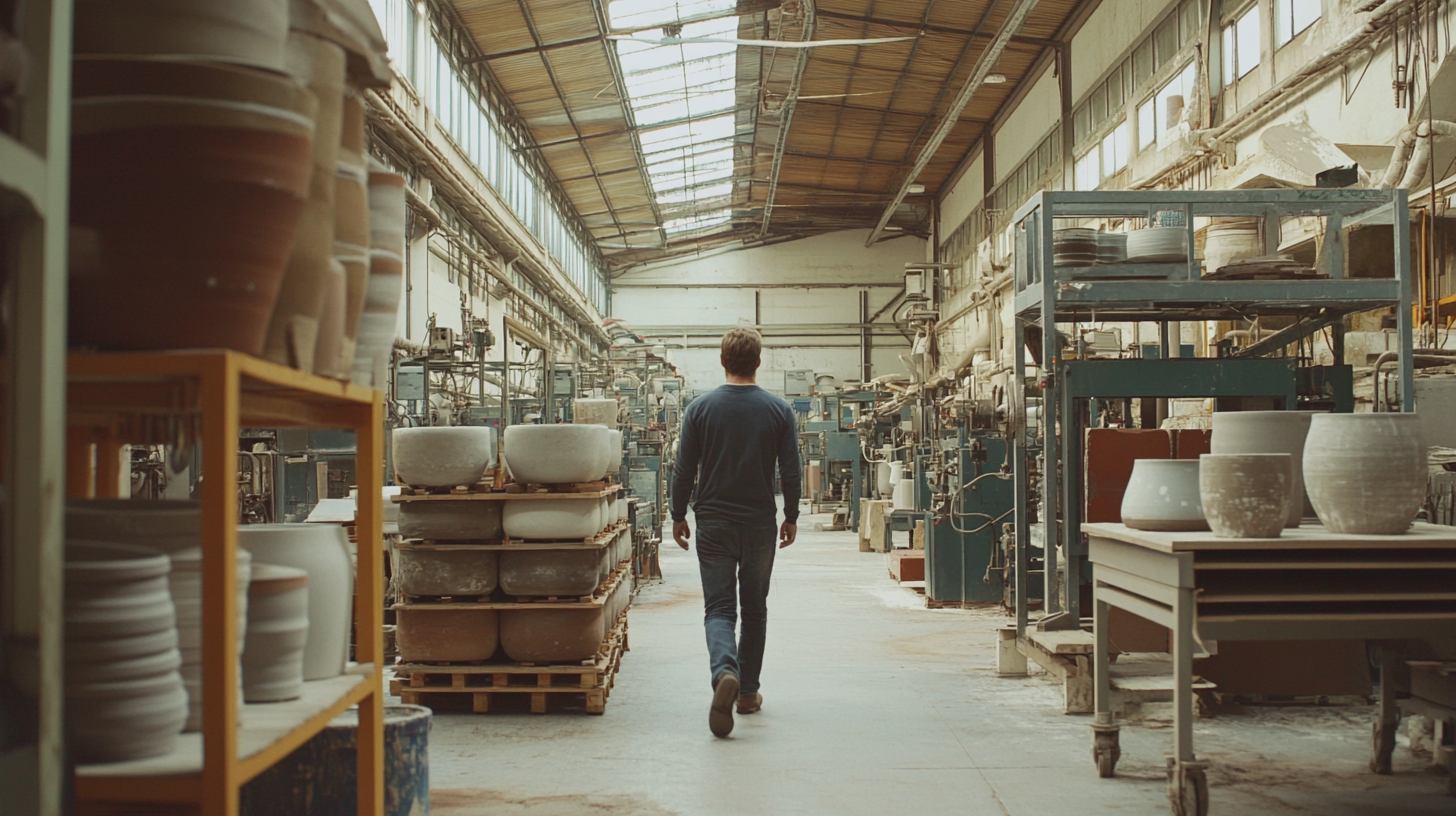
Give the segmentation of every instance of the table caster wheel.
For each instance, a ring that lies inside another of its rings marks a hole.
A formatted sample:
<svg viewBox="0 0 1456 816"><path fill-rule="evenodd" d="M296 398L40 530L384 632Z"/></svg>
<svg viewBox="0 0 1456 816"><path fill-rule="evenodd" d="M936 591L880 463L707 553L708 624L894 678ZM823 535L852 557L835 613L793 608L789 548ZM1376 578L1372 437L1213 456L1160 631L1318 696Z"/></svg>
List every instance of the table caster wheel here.
<svg viewBox="0 0 1456 816"><path fill-rule="evenodd" d="M1168 761L1168 795L1173 813L1177 816L1207 816L1209 805L1208 789L1203 763L1179 763L1171 757Z"/></svg>
<svg viewBox="0 0 1456 816"><path fill-rule="evenodd" d="M1388 775L1392 773L1392 756L1395 747L1397 724L1376 719L1372 725L1372 752L1369 766L1372 772L1381 775Z"/></svg>
<svg viewBox="0 0 1456 816"><path fill-rule="evenodd" d="M1094 726L1094 736L1093 755L1098 771L1099 778L1113 778L1115 774L1115 768L1120 756L1119 731L1118 727Z"/></svg>

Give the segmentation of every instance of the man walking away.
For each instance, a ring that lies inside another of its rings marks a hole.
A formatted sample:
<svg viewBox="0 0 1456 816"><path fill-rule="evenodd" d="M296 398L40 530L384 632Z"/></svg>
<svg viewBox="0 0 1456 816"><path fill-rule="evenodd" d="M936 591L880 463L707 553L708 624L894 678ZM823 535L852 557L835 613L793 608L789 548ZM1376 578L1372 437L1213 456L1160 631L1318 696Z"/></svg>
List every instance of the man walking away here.
<svg viewBox="0 0 1456 816"><path fill-rule="evenodd" d="M740 715L761 709L760 676L766 633L766 604L776 547L787 547L795 541L801 478L797 446L797 425L788 404L754 384L762 347L759 333L739 327L722 337L721 360L728 383L694 400L685 410L671 497L674 539L686 551L691 533L685 516L696 479L695 514L699 532L698 555L705 600L705 626L714 693L708 721L713 735L726 738L732 730L734 702ZM778 526L774 490L774 468L777 460L784 499L785 521ZM743 614L741 636L734 642L739 600Z"/></svg>

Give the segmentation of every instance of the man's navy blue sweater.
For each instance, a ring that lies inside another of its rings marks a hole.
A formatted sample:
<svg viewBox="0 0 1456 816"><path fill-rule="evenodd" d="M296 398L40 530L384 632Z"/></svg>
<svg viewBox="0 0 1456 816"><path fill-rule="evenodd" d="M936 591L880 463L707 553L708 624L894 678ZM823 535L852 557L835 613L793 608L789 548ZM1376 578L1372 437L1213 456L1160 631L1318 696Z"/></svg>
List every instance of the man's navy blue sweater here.
<svg viewBox="0 0 1456 816"><path fill-rule="evenodd" d="M726 384L692 401L684 412L671 499L673 521L684 521L696 480L696 516L754 526L773 526L777 517L774 493L774 465L778 462L787 523L797 523L802 478L797 443L797 424L787 403L755 385Z"/></svg>

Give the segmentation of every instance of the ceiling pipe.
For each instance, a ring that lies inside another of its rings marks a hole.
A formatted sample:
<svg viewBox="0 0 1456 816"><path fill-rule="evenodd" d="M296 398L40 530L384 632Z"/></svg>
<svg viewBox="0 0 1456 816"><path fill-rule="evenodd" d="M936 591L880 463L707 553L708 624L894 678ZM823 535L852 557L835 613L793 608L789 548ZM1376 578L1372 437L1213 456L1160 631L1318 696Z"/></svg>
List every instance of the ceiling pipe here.
<svg viewBox="0 0 1456 816"><path fill-rule="evenodd" d="M961 114L996 64L1013 35L1018 31L1038 0L1016 0L1003 24L977 61L974 68L925 146L921 149L911 170L903 180L897 193L868 237L865 246L870 248L884 231L898 207L909 193L909 188L928 164L958 122Z"/></svg>
<svg viewBox="0 0 1456 816"><path fill-rule="evenodd" d="M758 237L762 239L768 234L779 177L791 122L809 57L812 49L804 48L798 52L794 76L783 104L769 180L769 187ZM800 41L806 42L812 40L815 23L815 12L813 0L801 0L804 18Z"/></svg>

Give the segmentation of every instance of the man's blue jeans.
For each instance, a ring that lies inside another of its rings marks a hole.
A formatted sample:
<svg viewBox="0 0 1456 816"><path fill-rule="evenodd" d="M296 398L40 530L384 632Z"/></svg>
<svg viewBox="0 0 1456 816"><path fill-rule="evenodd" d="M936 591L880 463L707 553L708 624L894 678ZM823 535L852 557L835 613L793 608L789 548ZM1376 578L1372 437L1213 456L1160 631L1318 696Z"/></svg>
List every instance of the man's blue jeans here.
<svg viewBox="0 0 1456 816"><path fill-rule="evenodd" d="M766 636L767 607L766 603L777 544L777 527L773 525L751 527L731 522L698 517L697 548L705 602L705 627L711 667L710 681L714 683L723 672L732 671L739 677L741 695L758 691ZM742 612L741 638L734 638L740 601Z"/></svg>

